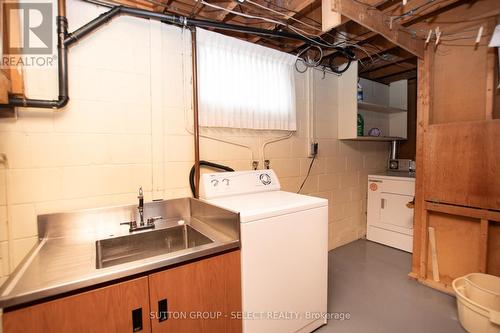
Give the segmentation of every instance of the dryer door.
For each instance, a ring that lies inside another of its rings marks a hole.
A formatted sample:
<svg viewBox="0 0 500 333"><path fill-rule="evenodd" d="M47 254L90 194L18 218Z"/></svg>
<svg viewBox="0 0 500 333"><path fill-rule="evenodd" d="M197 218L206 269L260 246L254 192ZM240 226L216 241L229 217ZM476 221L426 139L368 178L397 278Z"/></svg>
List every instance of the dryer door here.
<svg viewBox="0 0 500 333"><path fill-rule="evenodd" d="M380 222L384 224L387 229L408 234L413 234L413 209L408 207L407 204L413 200L413 196L383 192L381 193L380 210Z"/></svg>

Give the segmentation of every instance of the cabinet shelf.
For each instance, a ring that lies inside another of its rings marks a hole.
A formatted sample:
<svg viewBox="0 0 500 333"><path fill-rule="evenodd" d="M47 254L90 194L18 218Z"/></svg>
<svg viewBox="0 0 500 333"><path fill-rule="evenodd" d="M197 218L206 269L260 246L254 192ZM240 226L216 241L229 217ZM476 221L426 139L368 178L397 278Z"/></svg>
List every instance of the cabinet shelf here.
<svg viewBox="0 0 500 333"><path fill-rule="evenodd" d="M369 111L385 113L407 112L407 110L399 108L387 106L388 105L381 105L372 103L364 102L358 102L358 109Z"/></svg>
<svg viewBox="0 0 500 333"><path fill-rule="evenodd" d="M338 138L342 140L351 140L379 142L383 141L404 140L407 138L407 125L408 121L407 102L407 80L401 80L393 82L389 85L385 85L377 82L364 79L358 77L358 62L353 62L347 71L339 78L338 91L338 121L337 128ZM363 136L358 136L358 118L359 114L363 119ZM381 136L377 137L368 136L370 130L375 128L380 130ZM358 102L357 98L359 85L363 88L363 101Z"/></svg>
<svg viewBox="0 0 500 333"><path fill-rule="evenodd" d="M345 140L364 141L394 141L394 140L398 141L402 140L406 140L406 138L399 137L383 136L376 137L374 136L359 136L355 138L343 139Z"/></svg>

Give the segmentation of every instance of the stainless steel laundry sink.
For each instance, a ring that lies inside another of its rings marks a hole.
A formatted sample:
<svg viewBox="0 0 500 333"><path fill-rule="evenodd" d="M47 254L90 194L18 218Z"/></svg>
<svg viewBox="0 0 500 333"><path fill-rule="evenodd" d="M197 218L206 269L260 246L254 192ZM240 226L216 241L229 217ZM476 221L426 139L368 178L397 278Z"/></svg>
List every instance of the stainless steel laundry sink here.
<svg viewBox="0 0 500 333"><path fill-rule="evenodd" d="M192 249L205 244L214 243L211 239L189 225L180 225L172 227L123 236L99 240L96 241L96 269L104 268L133 261L187 249Z"/></svg>

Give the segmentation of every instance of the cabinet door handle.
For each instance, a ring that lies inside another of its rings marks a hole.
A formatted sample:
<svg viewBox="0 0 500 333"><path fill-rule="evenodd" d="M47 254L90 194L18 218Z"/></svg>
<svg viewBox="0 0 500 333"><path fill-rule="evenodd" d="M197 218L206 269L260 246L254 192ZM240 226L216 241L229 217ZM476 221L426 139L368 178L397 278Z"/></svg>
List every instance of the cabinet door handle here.
<svg viewBox="0 0 500 333"><path fill-rule="evenodd" d="M381 209L384 209L385 207L385 199L382 198L381 201Z"/></svg>
<svg viewBox="0 0 500 333"><path fill-rule="evenodd" d="M158 318L159 322L161 322L167 320L168 320L168 301L167 299L163 299L158 301L158 311L159 313Z"/></svg>
<svg viewBox="0 0 500 333"><path fill-rule="evenodd" d="M140 308L132 310L132 320L133 332L135 332L142 331L143 327L142 316L142 308Z"/></svg>

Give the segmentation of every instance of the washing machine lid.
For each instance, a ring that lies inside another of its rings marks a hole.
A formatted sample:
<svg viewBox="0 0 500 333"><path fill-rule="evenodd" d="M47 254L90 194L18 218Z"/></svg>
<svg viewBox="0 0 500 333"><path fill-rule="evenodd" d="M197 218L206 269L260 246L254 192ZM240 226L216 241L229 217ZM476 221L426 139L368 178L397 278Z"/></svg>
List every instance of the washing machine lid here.
<svg viewBox="0 0 500 333"><path fill-rule="evenodd" d="M321 198L309 196L283 191L271 191L265 192L221 197L210 199L204 199L209 203L232 211L240 213L240 219L241 223L245 223L268 218L283 215L314 208L328 206L328 200Z"/></svg>

